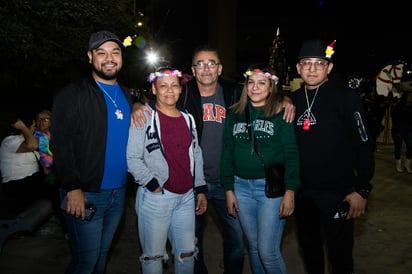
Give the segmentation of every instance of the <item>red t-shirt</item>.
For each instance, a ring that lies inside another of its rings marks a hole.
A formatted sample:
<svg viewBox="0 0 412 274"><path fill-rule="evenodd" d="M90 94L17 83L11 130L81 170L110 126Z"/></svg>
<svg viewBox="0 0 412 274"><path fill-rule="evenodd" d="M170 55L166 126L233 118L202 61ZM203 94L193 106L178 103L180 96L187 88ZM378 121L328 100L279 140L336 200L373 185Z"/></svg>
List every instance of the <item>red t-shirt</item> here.
<svg viewBox="0 0 412 274"><path fill-rule="evenodd" d="M168 163L169 171L169 178L164 187L166 189L174 193L181 194L186 193L189 189L193 187L193 177L190 171L190 163L189 150L192 140L191 132L190 131L183 116L177 117L171 117L166 115L159 111L158 112L160 121L161 139L166 159Z"/></svg>

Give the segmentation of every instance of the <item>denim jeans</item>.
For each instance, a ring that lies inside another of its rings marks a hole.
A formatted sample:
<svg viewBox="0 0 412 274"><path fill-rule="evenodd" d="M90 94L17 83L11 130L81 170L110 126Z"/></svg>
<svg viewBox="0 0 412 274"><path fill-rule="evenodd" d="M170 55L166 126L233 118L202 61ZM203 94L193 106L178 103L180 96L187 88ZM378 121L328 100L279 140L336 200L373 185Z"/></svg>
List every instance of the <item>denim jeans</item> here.
<svg viewBox="0 0 412 274"><path fill-rule="evenodd" d="M88 203L93 203L96 207L96 212L92 220L88 221L77 218L64 212L64 216L70 236L72 250L72 257L65 274L101 274L105 273L107 256L109 252L112 241L124 211L125 203L125 187L116 189L108 190L101 190L101 192L85 192ZM60 195L62 199L66 194L66 190L60 189Z"/></svg>
<svg viewBox="0 0 412 274"><path fill-rule="evenodd" d="M273 274L271 273L283 274L287 273L285 264L282 257L280 249L284 227L286 222L286 218L279 218L279 209L283 197L275 198L267 198L264 191L265 183L265 178L257 179L245 179L235 176L235 180L234 191L238 202L239 208L238 216L243 230L248 241L249 253L252 269L254 274Z"/></svg>
<svg viewBox="0 0 412 274"><path fill-rule="evenodd" d="M242 274L244 263L244 245L243 232L238 219L234 218L228 214L225 195L223 187L219 182L207 182L208 190L207 196L208 200L208 204L213 206L220 220L223 233L223 248L224 274ZM203 235L205 214L200 216L196 216L196 235L198 242L199 253L195 262L195 274L208 274L207 268L204 262L203 253Z"/></svg>
<svg viewBox="0 0 412 274"><path fill-rule="evenodd" d="M145 187L138 187L135 209L138 217L138 222L139 238L142 249L142 254L140 258L143 274L156 274L163 273L163 262L169 258L166 250L167 240L169 239L174 257L174 273L185 274L194 274L194 258L197 252L195 242L195 212L194 193L192 188L186 194L179 194L173 193L164 189L163 192L155 193L151 192ZM193 255L187 257L181 258L181 253L193 253Z"/></svg>

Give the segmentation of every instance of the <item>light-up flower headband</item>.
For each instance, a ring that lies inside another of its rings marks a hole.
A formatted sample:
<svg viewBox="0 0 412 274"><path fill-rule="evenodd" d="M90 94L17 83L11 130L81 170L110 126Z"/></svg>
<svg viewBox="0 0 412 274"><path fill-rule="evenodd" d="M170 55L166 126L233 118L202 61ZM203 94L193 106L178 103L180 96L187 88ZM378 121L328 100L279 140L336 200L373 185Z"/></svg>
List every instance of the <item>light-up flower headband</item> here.
<svg viewBox="0 0 412 274"><path fill-rule="evenodd" d="M252 71L249 70L247 71L243 74L245 78L254 74L262 74L266 77L275 81L275 84L277 84L279 80L279 78L275 75L273 73L273 75L268 72L264 72L260 69L257 68Z"/></svg>
<svg viewBox="0 0 412 274"><path fill-rule="evenodd" d="M182 72L178 70L165 70L162 72L154 72L149 74L148 78L148 82L153 83L156 78L160 77L171 76L182 77Z"/></svg>

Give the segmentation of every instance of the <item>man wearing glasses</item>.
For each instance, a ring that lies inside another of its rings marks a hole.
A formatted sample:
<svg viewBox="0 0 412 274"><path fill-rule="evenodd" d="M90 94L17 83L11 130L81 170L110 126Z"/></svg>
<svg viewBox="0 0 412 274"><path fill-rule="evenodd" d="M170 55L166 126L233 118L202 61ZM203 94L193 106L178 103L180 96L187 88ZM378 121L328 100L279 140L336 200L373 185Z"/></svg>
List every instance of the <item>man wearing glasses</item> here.
<svg viewBox="0 0 412 274"><path fill-rule="evenodd" d="M358 94L350 90L336 79L328 77L333 67L334 41L330 43L317 39L305 41L302 45L296 66L297 71L304 82L302 87L291 94L296 109L295 130L300 154L301 168L301 187L296 196L295 217L296 215L299 242L302 249L307 274L325 274L325 262L323 244L325 240L331 273L336 274L349 274L354 272L354 266L352 252L354 240L354 219L365 214L368 195L372 187L370 183L374 172L373 139L370 138L363 108Z"/></svg>
<svg viewBox="0 0 412 274"><path fill-rule="evenodd" d="M220 77L223 69L217 50L212 48L207 45L200 45L194 51L192 57L192 73L194 78L187 83L187 89L183 89L180 102L195 118L198 135L203 154L204 164L204 173L208 188L207 198L208 202L212 204L219 218L223 231L224 273L242 274L244 259L243 233L239 221L228 214L225 196L223 187L220 182L220 158L222 149L223 131L224 123L226 119L226 109L239 100L242 89L242 85L229 81L225 80ZM195 261L195 273L204 274L208 273L207 267L204 261L203 250L203 235L205 223L205 214L196 216L196 235L198 243L199 252Z"/></svg>

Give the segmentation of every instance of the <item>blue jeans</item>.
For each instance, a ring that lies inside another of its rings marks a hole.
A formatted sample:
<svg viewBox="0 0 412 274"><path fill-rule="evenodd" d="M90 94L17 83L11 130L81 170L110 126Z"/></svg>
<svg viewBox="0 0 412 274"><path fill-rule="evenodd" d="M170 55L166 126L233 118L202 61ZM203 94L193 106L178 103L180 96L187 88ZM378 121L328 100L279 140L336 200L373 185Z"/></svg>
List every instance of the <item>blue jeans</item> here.
<svg viewBox="0 0 412 274"><path fill-rule="evenodd" d="M170 192L165 189L161 192L157 193L150 192L146 187L138 187L135 209L138 217L138 222L139 238L142 249L142 254L140 258L143 274L156 274L163 273L163 262L169 258L166 250L167 240L169 239L174 257L174 273L185 274L194 274L194 258L197 252L195 244L195 212L194 193L192 188L186 194L178 194ZM193 255L181 258L181 255L191 253Z"/></svg>
<svg viewBox="0 0 412 274"><path fill-rule="evenodd" d="M273 274L271 273L283 274L287 273L285 264L281 254L280 249L284 227L287 218L279 218L279 209L283 197L275 198L267 198L264 190L265 182L265 178L257 179L245 179L235 176L235 180L234 191L238 202L239 208L238 216L242 227L248 241L250 260L254 274Z"/></svg>
<svg viewBox="0 0 412 274"><path fill-rule="evenodd" d="M88 203L93 203L96 207L96 212L91 221L82 220L66 213L64 215L70 237L72 249L72 257L65 274L101 274L105 273L106 263L111 244L119 223L123 215L125 204L125 187L111 190L101 190L101 192L85 192ZM61 198L65 197L66 191L59 188Z"/></svg>
<svg viewBox="0 0 412 274"><path fill-rule="evenodd" d="M208 190L207 196L208 200L208 205L212 204L220 220L223 233L224 274L240 274L243 272L244 258L244 245L243 232L238 219L234 218L228 214L225 195L223 187L219 182L207 182ZM195 262L195 274L206 274L208 273L203 256L203 235L205 214L196 217L196 235L198 242L199 253Z"/></svg>

